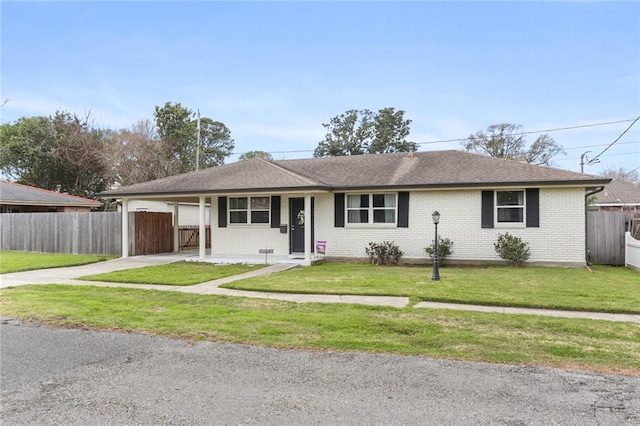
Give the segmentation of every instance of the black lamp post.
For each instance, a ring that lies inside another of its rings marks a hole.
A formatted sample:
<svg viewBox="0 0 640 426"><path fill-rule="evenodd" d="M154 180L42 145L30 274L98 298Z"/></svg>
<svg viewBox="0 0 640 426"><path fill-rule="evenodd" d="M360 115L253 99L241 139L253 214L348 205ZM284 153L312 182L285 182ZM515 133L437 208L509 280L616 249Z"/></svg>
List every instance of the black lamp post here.
<svg viewBox="0 0 640 426"><path fill-rule="evenodd" d="M440 217L440 213L437 211L433 211L432 216L433 222L435 226L435 237L433 266L433 270L432 281L436 281L440 280L439 269L438 246L438 233L437 228L439 221Z"/></svg>

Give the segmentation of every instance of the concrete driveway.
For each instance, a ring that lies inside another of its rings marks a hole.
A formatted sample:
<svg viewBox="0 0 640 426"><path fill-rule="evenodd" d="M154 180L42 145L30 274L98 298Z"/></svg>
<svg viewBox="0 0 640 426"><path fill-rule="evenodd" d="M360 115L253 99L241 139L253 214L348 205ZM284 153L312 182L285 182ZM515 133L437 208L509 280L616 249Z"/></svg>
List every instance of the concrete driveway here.
<svg viewBox="0 0 640 426"><path fill-rule="evenodd" d="M424 357L269 349L253 346L209 342L193 343L146 335L49 328L6 319L0 322L2 341L0 348L1 394L0 423L8 425L62 424L67 425L162 424L188 425L213 424L266 424L279 425L324 424L357 425L367 424L514 425L549 424L576 425L607 425L640 424L640 378L532 367L432 360Z"/></svg>

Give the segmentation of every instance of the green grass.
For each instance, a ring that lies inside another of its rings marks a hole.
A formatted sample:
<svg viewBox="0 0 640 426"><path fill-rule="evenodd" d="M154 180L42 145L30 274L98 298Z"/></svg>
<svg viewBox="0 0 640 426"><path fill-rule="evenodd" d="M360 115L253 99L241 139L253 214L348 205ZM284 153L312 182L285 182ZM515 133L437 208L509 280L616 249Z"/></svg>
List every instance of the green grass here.
<svg viewBox="0 0 640 426"><path fill-rule="evenodd" d="M382 267L371 265L326 263L316 266L291 270L275 274L238 281L224 285L222 287L247 290L295 293L410 296L414 301L421 300L488 305L640 314L640 273L626 268L598 266L591 272L584 268L534 267L511 268L507 267L447 267L440 270L441 281L431 281L432 269L425 267Z"/></svg>
<svg viewBox="0 0 640 426"><path fill-rule="evenodd" d="M117 256L103 255L58 254L48 253L25 252L9 251L0 251L0 274L32 270L83 265L103 261L115 258Z"/></svg>
<svg viewBox="0 0 640 426"><path fill-rule="evenodd" d="M262 268L265 265L244 265L240 264L224 265L216 265L208 263L192 262L176 262L176 263L154 266L150 266L100 274L85 276L78 278L82 280L146 284L153 284L183 286L192 285L247 272Z"/></svg>
<svg viewBox="0 0 640 426"><path fill-rule="evenodd" d="M365 351L426 356L449 359L551 366L640 375L640 326L636 324L587 320L408 308L400 309L354 305L299 304L270 300L233 297L195 295L171 292L85 286L45 285L9 288L0 291L0 315L38 321L59 326L131 331L165 335L187 339L238 342L285 348L302 348L320 350Z"/></svg>

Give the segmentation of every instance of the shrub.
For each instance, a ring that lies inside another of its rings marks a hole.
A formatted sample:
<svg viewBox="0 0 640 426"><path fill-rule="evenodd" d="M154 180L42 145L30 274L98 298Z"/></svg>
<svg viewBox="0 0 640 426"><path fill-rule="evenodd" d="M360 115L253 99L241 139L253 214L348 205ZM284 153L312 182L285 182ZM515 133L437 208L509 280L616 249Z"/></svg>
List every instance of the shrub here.
<svg viewBox="0 0 640 426"><path fill-rule="evenodd" d="M496 251L502 259L507 260L511 266L520 266L530 257L529 244L522 241L519 237L511 235L508 233L498 235L498 239L494 246Z"/></svg>
<svg viewBox="0 0 640 426"><path fill-rule="evenodd" d="M443 239L442 237L438 235L438 254L440 265L444 266L446 257L454 252L451 250L453 243L450 239L446 238ZM435 252L435 240L433 240L430 246L424 249L430 258L433 259Z"/></svg>
<svg viewBox="0 0 640 426"><path fill-rule="evenodd" d="M369 247L364 249L372 264L378 265L393 264L397 265L401 256L404 254L394 242L383 241L385 242L379 243L369 242Z"/></svg>

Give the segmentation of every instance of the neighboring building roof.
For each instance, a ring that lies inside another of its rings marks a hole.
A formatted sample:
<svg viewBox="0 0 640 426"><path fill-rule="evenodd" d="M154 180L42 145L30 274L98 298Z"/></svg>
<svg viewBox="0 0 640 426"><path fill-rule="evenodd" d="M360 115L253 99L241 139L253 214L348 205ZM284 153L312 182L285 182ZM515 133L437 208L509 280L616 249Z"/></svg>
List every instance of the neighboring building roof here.
<svg viewBox="0 0 640 426"><path fill-rule="evenodd" d="M640 205L640 184L636 184L624 181L615 180L605 186L604 191L596 194L596 200L594 204L597 206L608 205Z"/></svg>
<svg viewBox="0 0 640 426"><path fill-rule="evenodd" d="M69 195L43 189L0 180L0 204L11 205L55 206L82 207L96 207L101 206L101 202L96 200Z"/></svg>
<svg viewBox="0 0 640 426"><path fill-rule="evenodd" d="M394 188L452 188L502 186L599 186L611 181L606 178L468 153L452 150L409 153L402 153L269 161L262 159L254 159L208 168L203 170L119 188L101 193L100 197L111 198L138 196L155 196L173 194L204 194L215 193L284 191L291 190L346 190Z"/></svg>

